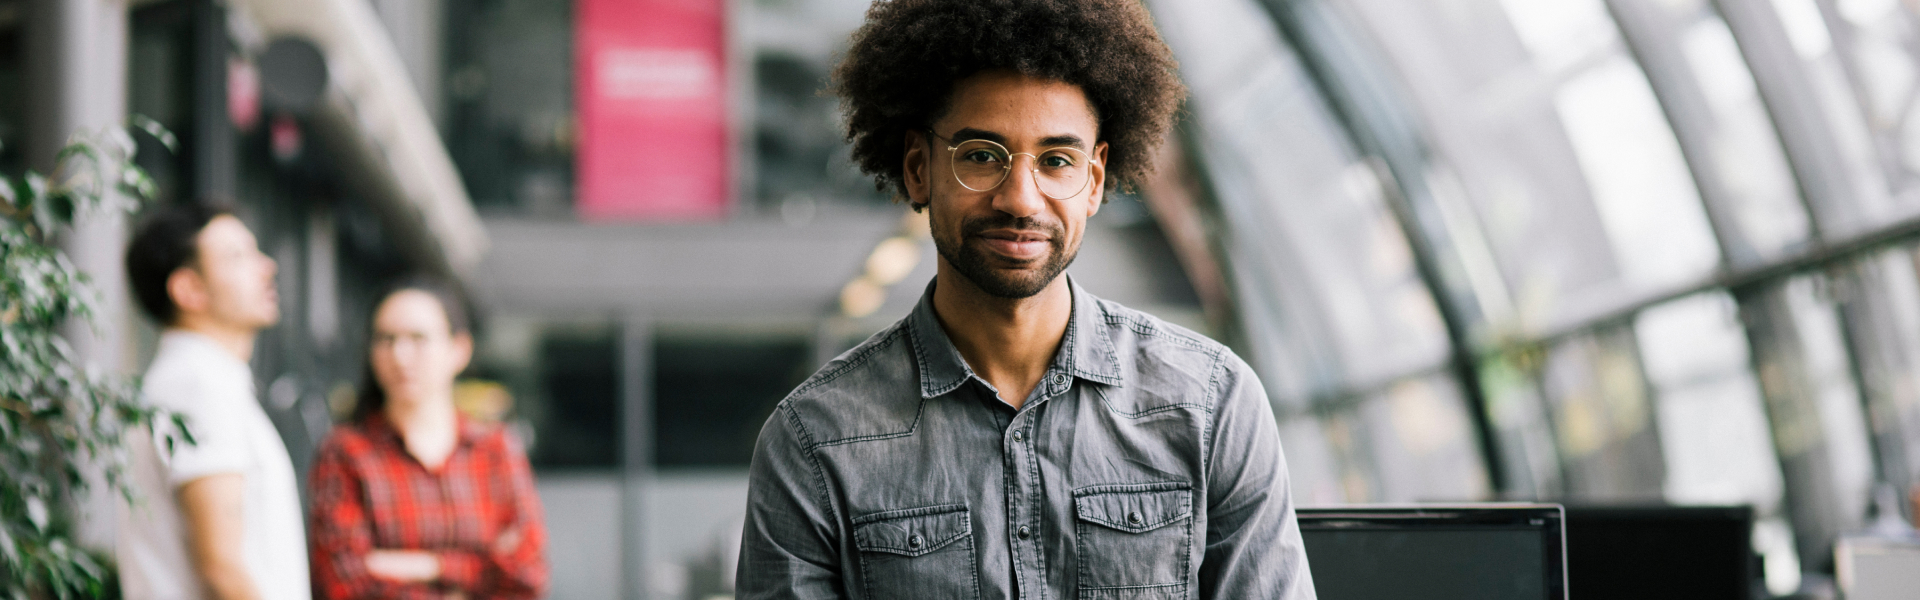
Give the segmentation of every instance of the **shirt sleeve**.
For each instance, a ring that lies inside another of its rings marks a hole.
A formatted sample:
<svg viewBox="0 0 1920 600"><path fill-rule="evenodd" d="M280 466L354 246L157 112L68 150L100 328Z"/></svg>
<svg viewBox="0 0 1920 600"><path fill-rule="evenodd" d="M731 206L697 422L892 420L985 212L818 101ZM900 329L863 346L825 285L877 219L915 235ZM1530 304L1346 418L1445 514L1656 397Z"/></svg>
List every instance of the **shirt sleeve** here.
<svg viewBox="0 0 1920 600"><path fill-rule="evenodd" d="M251 465L251 456L246 444L246 425L237 408L252 400L244 392L203 377L195 377L148 391L149 401L155 406L179 415L185 431L174 428L170 418L162 422L161 435L155 436L156 450L166 466L167 483L173 488L210 475L246 472Z"/></svg>
<svg viewBox="0 0 1920 600"><path fill-rule="evenodd" d="M1211 440L1209 455L1206 544L1199 575L1201 598L1266 598L1290 600L1310 600L1316 597L1305 550L1297 522L1275 416L1259 381L1244 362L1228 354Z"/></svg>
<svg viewBox="0 0 1920 600"><path fill-rule="evenodd" d="M760 433L750 467L748 500L736 580L737 599L747 600L844 598L833 516L826 497L826 485L793 432L789 409L783 406L776 410Z"/></svg>
<svg viewBox="0 0 1920 600"><path fill-rule="evenodd" d="M455 589L471 591L471 596L502 599L537 598L546 595L549 578L549 568L546 558L547 535L544 527L543 512L524 448L509 434L503 431L492 438L489 467L490 486L497 496L508 498L502 509L500 533L490 548L475 550L453 550L438 552L441 568L441 582Z"/></svg>
<svg viewBox="0 0 1920 600"><path fill-rule="evenodd" d="M312 498L311 545L310 559L312 578L317 597L326 600L372 599L401 597L402 585L372 577L366 567L366 558L373 549L372 526L359 477L351 468L351 459L338 437L330 437L317 452L310 477Z"/></svg>

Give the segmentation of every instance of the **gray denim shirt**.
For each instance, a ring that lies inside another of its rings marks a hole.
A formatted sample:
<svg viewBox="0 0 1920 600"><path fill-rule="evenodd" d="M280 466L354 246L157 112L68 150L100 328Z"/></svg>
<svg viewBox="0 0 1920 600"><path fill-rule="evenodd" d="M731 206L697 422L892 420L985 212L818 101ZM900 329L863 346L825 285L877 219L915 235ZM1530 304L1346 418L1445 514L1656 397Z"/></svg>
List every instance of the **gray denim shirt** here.
<svg viewBox="0 0 1920 600"><path fill-rule="evenodd" d="M739 598L852 598L932 600L991 598L1168 598L1313 599L1314 591L1291 497L1274 417L1258 378L1226 347L1187 330L1089 294L1069 280L1074 308L1061 347L1040 383L1018 411L969 368L933 314L931 284L911 315L827 364L780 403L760 434L751 467L749 498L736 588Z"/></svg>

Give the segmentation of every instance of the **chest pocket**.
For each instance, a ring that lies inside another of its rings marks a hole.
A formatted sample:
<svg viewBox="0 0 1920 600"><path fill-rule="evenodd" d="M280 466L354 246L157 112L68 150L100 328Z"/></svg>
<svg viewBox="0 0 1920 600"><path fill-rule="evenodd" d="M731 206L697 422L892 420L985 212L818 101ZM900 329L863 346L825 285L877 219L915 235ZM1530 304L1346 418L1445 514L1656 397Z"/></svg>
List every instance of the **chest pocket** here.
<svg viewBox="0 0 1920 600"><path fill-rule="evenodd" d="M1193 515L1191 485L1184 483L1161 483L1097 486L1074 491L1079 590L1080 597L1147 599L1184 597L1191 567Z"/></svg>
<svg viewBox="0 0 1920 600"><path fill-rule="evenodd" d="M928 507L888 511L858 517L854 521L854 540L860 554L862 583L868 599L912 598L919 600L978 599L976 554L966 505L952 504Z"/></svg>

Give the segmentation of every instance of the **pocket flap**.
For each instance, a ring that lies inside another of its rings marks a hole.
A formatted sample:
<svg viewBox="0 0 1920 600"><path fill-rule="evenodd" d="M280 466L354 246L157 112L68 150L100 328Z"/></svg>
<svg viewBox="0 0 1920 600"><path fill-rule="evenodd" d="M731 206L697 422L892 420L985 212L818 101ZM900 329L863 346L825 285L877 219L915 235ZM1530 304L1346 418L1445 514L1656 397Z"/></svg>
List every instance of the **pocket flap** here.
<svg viewBox="0 0 1920 600"><path fill-rule="evenodd" d="M953 504L882 512L854 518L854 537L857 548L863 552L884 552L913 557L934 551L970 534L970 521L965 504Z"/></svg>
<svg viewBox="0 0 1920 600"><path fill-rule="evenodd" d="M1099 486L1075 491L1075 507L1079 520L1130 533L1142 533L1191 517L1191 487L1183 483L1142 484Z"/></svg>

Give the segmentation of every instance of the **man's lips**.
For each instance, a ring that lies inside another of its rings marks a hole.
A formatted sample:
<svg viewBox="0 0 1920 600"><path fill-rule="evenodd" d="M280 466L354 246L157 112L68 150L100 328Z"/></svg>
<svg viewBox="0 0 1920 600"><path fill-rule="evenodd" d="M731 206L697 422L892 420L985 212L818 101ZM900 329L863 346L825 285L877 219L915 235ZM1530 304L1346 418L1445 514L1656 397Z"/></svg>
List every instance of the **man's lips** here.
<svg viewBox="0 0 1920 600"><path fill-rule="evenodd" d="M1051 237L1043 232L1024 230L1009 230L1001 229L982 232L975 235L994 253L1007 258L1024 261L1044 258L1049 251Z"/></svg>

